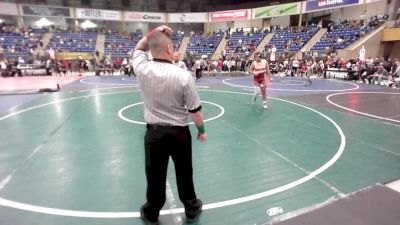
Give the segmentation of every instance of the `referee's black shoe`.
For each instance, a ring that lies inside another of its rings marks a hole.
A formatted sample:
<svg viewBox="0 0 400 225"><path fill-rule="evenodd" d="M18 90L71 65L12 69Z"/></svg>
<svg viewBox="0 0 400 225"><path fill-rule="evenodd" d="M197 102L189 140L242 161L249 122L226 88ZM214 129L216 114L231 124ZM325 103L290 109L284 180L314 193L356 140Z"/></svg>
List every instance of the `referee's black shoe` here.
<svg viewBox="0 0 400 225"><path fill-rule="evenodd" d="M185 212L186 218L186 222L189 223L193 223L197 221L202 211L202 201L200 199L196 199L196 205L200 206L195 210L193 211L187 211Z"/></svg>
<svg viewBox="0 0 400 225"><path fill-rule="evenodd" d="M145 213L144 212L143 208L141 208L140 212L140 216L143 221L146 225L159 225L159 224L158 220L154 221L149 219Z"/></svg>

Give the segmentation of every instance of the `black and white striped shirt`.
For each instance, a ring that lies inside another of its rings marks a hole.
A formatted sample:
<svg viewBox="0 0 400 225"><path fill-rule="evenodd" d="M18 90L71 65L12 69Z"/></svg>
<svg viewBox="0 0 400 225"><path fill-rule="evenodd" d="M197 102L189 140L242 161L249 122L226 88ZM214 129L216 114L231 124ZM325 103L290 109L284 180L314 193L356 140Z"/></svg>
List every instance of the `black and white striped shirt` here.
<svg viewBox="0 0 400 225"><path fill-rule="evenodd" d="M170 61L158 59L149 60L147 52L136 50L133 56L133 65L134 71L138 78L139 83L144 104L144 118L146 123L169 126L187 126L188 122L189 112L198 112L201 108L201 104L194 80L189 72L174 65Z"/></svg>

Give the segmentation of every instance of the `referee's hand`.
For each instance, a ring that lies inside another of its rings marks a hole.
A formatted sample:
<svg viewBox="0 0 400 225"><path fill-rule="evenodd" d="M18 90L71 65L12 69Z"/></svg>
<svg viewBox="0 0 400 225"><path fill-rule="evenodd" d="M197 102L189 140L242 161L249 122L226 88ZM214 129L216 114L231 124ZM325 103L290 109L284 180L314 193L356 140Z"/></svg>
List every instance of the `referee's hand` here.
<svg viewBox="0 0 400 225"><path fill-rule="evenodd" d="M207 137L206 133L200 134L199 132L197 135L197 139L201 142L202 142L206 141Z"/></svg>
<svg viewBox="0 0 400 225"><path fill-rule="evenodd" d="M157 26L156 30L166 33L168 36L172 37L173 31L171 28L165 25L163 25L158 27Z"/></svg>

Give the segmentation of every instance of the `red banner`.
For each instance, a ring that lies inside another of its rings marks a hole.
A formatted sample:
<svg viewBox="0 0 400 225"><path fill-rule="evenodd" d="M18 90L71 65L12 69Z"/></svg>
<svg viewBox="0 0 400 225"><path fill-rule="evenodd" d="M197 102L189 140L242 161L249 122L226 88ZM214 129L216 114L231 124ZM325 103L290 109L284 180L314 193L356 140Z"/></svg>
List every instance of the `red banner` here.
<svg viewBox="0 0 400 225"><path fill-rule="evenodd" d="M246 20L250 18L250 10L246 9L241 9L243 10L222 11L216 12L211 12L210 15L210 20L211 22L224 21L244 20Z"/></svg>

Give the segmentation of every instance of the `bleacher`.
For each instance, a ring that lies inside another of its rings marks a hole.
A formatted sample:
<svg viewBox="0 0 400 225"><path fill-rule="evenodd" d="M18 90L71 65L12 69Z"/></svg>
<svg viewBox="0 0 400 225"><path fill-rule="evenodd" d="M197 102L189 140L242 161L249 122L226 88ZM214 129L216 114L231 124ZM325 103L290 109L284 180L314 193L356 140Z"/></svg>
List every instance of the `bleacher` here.
<svg viewBox="0 0 400 225"><path fill-rule="evenodd" d="M344 49L379 26L384 23L386 19L379 17L375 17L368 22L365 26L361 26L361 25L354 22L348 21L346 20L339 24L332 25L331 30L324 35L311 49L312 51L316 51L320 52L324 51L328 48L335 46L336 50Z"/></svg>
<svg viewBox="0 0 400 225"><path fill-rule="evenodd" d="M202 34L197 33L193 35L190 38L189 44L186 51L188 53L192 53L198 55L209 55L209 59L215 51L221 41L223 34L213 34L210 36L206 36Z"/></svg>
<svg viewBox="0 0 400 225"><path fill-rule="evenodd" d="M91 32L71 33L73 32L54 32L52 37L49 43L47 49L51 48L60 52L86 52L93 53L95 50L97 35L97 33Z"/></svg>
<svg viewBox="0 0 400 225"><path fill-rule="evenodd" d="M364 28L344 28L329 32L328 32L310 49L313 51L323 51L327 48L334 46L339 50L340 49L344 49L357 40L362 36L369 31L367 26Z"/></svg>
<svg viewBox="0 0 400 225"><path fill-rule="evenodd" d="M44 35L44 34L49 32L48 29L42 28L33 28L32 27L31 32L38 34L40 34Z"/></svg>
<svg viewBox="0 0 400 225"><path fill-rule="evenodd" d="M175 33L172 38L173 46L174 47L174 51L178 51L181 43L183 39L183 35L179 34L177 34Z"/></svg>
<svg viewBox="0 0 400 225"><path fill-rule="evenodd" d="M144 36L140 33L131 33L127 36L121 35L114 33L108 33L105 37L105 45L104 52L105 50L105 55L109 56L110 55L112 59L123 58L129 57L129 52L133 50L136 46L137 42ZM172 38L173 43L174 51L178 50L183 38L183 36L182 35L174 34Z"/></svg>
<svg viewBox="0 0 400 225"><path fill-rule="evenodd" d="M289 52L296 52L300 50L315 34L318 30L316 27L311 27L298 32L292 32L288 30L278 30L274 31L274 35L268 45L275 45L277 52L283 52L287 46Z"/></svg>
<svg viewBox="0 0 400 225"><path fill-rule="evenodd" d="M234 55L239 54L243 54L247 50L251 53L253 52L253 48L249 47L253 44L256 48L260 43L266 34L262 32L260 33L249 33L237 32L233 32L230 37L229 40L229 51L226 52ZM246 49L245 51L243 48L244 46Z"/></svg>
<svg viewBox="0 0 400 225"><path fill-rule="evenodd" d="M142 38L142 34L138 33L130 33L130 34L126 36L122 36L115 33L109 33L111 34L106 34L105 39L105 45L104 52L106 56L111 55L111 58L115 59L118 58L125 58L129 56L129 52L133 50L136 46L137 42Z"/></svg>
<svg viewBox="0 0 400 225"><path fill-rule="evenodd" d="M21 57L27 61L29 53L34 51L37 47L37 45L41 39L46 30L40 29L35 29L25 32L27 33L4 32L0 32L0 46L3 52L5 57L9 59L15 59Z"/></svg>

